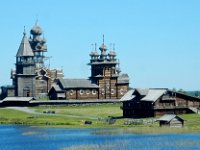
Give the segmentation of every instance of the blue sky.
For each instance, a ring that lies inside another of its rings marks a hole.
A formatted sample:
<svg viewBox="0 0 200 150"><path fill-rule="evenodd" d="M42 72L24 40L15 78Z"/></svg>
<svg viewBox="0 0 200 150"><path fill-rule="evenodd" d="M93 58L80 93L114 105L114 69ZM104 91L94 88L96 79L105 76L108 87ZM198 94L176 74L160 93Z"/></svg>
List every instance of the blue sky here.
<svg viewBox="0 0 200 150"><path fill-rule="evenodd" d="M86 78L90 76L90 68L87 64L90 58L89 55L92 49L91 44L96 42L99 47L102 42L102 35L105 34L105 44L109 47L110 43L115 43L116 52L120 61L120 66L123 73L129 73L130 79L131 87L143 88L156 87L163 87L190 90L200 90L200 2L199 0L139 0L70 0L19 0L15 1L11 0L2 0L0 7L0 16L1 20L0 29L1 34L0 39L1 46L0 73L0 85L4 85L11 84L10 75L10 70L15 67L15 56L22 38L24 25L28 35L37 18L47 40L48 50L46 56L52 56L51 63L51 68L63 68L66 78Z"/></svg>

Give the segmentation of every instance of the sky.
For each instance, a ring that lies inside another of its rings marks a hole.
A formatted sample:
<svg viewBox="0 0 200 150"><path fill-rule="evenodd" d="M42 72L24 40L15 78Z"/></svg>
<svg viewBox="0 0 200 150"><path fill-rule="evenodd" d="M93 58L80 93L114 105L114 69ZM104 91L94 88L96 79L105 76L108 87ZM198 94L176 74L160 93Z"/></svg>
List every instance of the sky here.
<svg viewBox="0 0 200 150"><path fill-rule="evenodd" d="M115 43L115 50L120 61L120 66L122 73L128 73L130 80L130 86L134 88L173 88L187 90L200 90L200 1L198 0L109 0L22 0L2 0L0 7L0 30L1 34L0 39L1 48L0 70L0 86L11 84L10 73L11 69L15 67L15 57L23 35L24 25L28 36L30 35L30 31L37 20L42 29L47 40L48 51L45 55L52 58L46 64L50 63L50 68L64 69L65 78L86 78L90 76L90 66L87 65L90 59L89 53L92 51L92 44L97 43L98 48L102 43L102 36L105 35L105 43L109 49L111 43Z"/></svg>

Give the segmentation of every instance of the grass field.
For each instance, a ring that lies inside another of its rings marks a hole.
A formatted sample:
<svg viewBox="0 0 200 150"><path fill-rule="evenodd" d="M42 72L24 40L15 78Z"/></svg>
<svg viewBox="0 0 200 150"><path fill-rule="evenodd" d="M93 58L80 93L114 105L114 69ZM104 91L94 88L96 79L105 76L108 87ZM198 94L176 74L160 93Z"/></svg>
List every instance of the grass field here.
<svg viewBox="0 0 200 150"><path fill-rule="evenodd" d="M47 106L31 107L27 108L36 113L29 113L21 111L8 108L0 108L0 124L21 124L34 126L51 127L56 127L79 128L121 128L122 132L135 133L171 133L194 132L200 132L200 115L192 114L180 115L185 121L185 126L182 128L172 128L164 127L160 128L157 122L150 121L156 118L149 118L141 119L144 123L137 124L131 125L124 125L124 123L127 119L122 118L122 110L120 110L121 104L97 104L93 105L79 105L57 106ZM93 124L85 124L85 121L91 121ZM111 118L117 118L113 122ZM118 129L117 132L121 132Z"/></svg>
<svg viewBox="0 0 200 150"><path fill-rule="evenodd" d="M46 106L34 107L34 109L38 112L42 112L46 110L46 111L51 110L55 111L56 114L63 114L72 115L81 116L85 116L98 117L96 118L102 117L106 117L111 116L115 117L122 116L122 110L120 110L120 104L95 104L91 105L87 104L89 105L77 105L59 106Z"/></svg>

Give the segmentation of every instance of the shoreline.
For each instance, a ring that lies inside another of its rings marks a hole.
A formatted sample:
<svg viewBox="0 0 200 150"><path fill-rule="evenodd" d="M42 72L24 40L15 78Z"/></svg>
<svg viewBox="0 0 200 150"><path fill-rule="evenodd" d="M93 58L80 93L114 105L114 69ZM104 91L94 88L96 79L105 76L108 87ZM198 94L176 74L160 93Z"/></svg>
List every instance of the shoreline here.
<svg viewBox="0 0 200 150"><path fill-rule="evenodd" d="M88 128L95 129L93 128L107 129L105 128L111 129L115 129L117 128L121 130L125 130L130 133L144 134L145 133L156 133L160 134L173 133L200 133L200 116L197 114L191 114L181 115L184 119L186 123L183 128L159 127L158 122L154 122L155 118L147 118L135 119L137 123L137 121L142 119L142 124L137 124L125 125L126 118L122 118L122 112L119 108L120 104L102 104L101 105L97 105L63 106L50 106L28 107L0 108L0 125L23 125L32 127L49 128L84 128L82 129ZM90 124L86 124L86 121L92 123ZM53 113L47 113L48 111Z"/></svg>
<svg viewBox="0 0 200 150"><path fill-rule="evenodd" d="M75 126L55 125L36 125L20 124L0 124L0 128L2 126L18 126L34 128L59 129L77 129L81 130L88 129L106 130L107 131L102 134L118 134L122 133L129 134L156 134L154 135L161 134L200 134L199 130L193 130L186 128L175 128L161 127L163 128L157 127L138 127L134 126L128 127L107 127L109 126L102 127L98 127L92 126L94 127L84 126L79 126L73 127Z"/></svg>

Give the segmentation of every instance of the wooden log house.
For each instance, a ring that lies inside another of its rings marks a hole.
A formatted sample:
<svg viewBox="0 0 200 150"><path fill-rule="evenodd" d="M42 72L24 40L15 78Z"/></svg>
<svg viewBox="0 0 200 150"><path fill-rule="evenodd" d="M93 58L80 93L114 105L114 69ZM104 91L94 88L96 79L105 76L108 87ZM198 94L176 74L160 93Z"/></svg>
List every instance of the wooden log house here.
<svg viewBox="0 0 200 150"><path fill-rule="evenodd" d="M121 99L122 104L123 102L123 106L121 108L123 111L123 117L128 118L133 118L150 117L161 116L167 114L179 114L194 113L198 113L200 106L200 99L196 97L191 96L181 93L172 91L166 88L167 89L161 88L152 88L150 89L135 89L128 91Z"/></svg>

